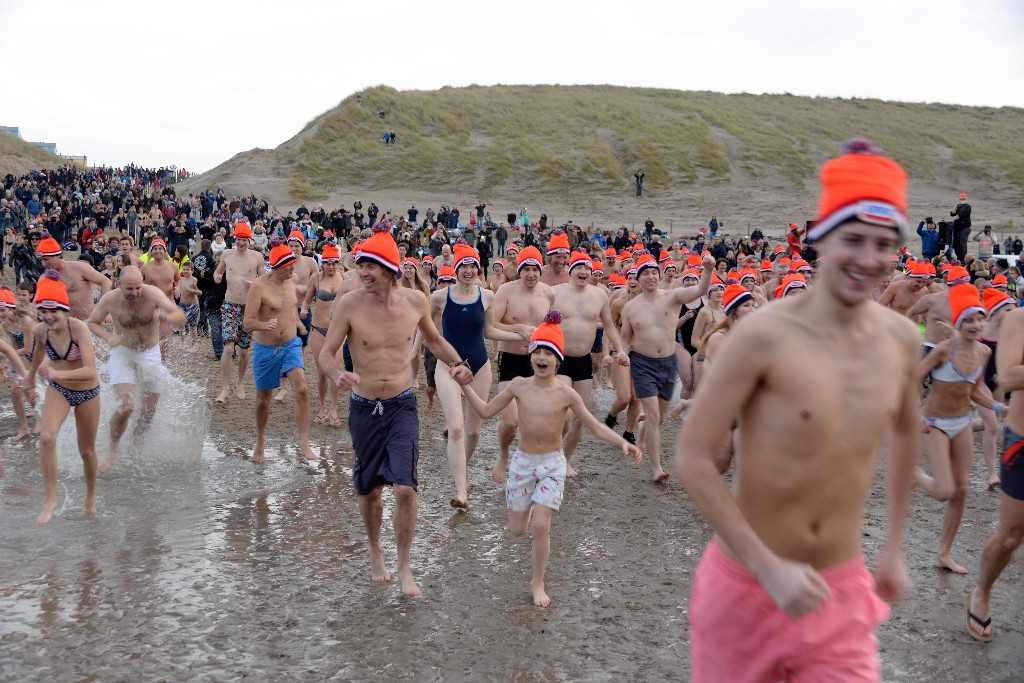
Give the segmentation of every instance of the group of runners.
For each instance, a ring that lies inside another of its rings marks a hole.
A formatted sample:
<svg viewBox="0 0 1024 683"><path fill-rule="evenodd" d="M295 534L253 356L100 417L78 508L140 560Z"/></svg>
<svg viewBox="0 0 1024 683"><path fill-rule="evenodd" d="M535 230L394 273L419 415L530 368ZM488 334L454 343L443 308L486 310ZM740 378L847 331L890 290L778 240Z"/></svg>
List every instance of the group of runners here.
<svg viewBox="0 0 1024 683"><path fill-rule="evenodd" d="M908 235L905 173L863 140L822 168L822 193L815 222L808 232L820 260L810 264L781 244L769 261L744 260L725 273L708 253L691 253L679 243L653 253L644 245L598 253L571 249L565 233L555 232L545 247L511 245L485 274L477 251L465 243L420 262L397 244L385 219L350 251L328 243L317 260L304 255L301 232L271 243L268 259L250 247L251 228L235 225L233 247L224 251L213 278L227 283L223 307L222 389L215 403L245 398L243 383L250 359L257 391L254 463L263 461L270 405L284 378L291 390L302 452L311 460L310 422L338 423L339 391L349 393L348 426L354 451L353 476L368 540L372 581L391 581L380 540L384 486L393 487L398 582L404 595L420 595L410 557L417 515L419 419L414 390L423 366L430 410L436 395L444 415L454 509L470 507L469 466L486 420L501 415L492 479L504 484L511 532L533 535L532 597L537 606L551 604L544 583L553 514L561 507L566 483L583 465L574 457L584 427L638 464L645 450L655 483L670 477L661 460L663 424L686 414L675 445L675 472L715 531L695 577L690 613L694 680L771 680L827 672L829 681L878 678L876 627L909 584L902 548L908 502L914 484L948 504L936 552L935 566L965 574L950 553L965 507L975 430L984 432L990 487L1000 495L1000 527L985 545L979 584L965 599L966 629L977 640L991 640L990 591L1024 534L1024 405L1009 396L1024 385L1024 314L999 287L976 288L958 263L908 265L897 251ZM9 343L0 343L17 376L14 398L25 436L24 402L35 400L35 377L49 381L38 424L46 501L37 523L47 524L56 506L56 434L73 408L87 487L86 516L95 515L95 475L112 467L134 408L135 384L143 385L136 436L152 421L160 394L160 344L186 317L173 300L180 283L155 242L156 262L122 268L116 287L83 264L61 259L61 246L48 237L36 249L48 270L36 288L0 293ZM887 444L888 536L873 577L865 567L860 545L864 506L883 441ZM98 463L99 384L92 335L110 349L109 371L118 404L110 422L110 450ZM616 398L603 421L589 411L596 381L612 385ZM312 416L303 349L308 343L315 363L320 410ZM491 398L492 360L486 340L496 349L497 393ZM1002 458L996 458L999 416L1006 419ZM929 471L917 466L922 431ZM731 492L721 476L736 462ZM680 402L669 414L678 380Z"/></svg>

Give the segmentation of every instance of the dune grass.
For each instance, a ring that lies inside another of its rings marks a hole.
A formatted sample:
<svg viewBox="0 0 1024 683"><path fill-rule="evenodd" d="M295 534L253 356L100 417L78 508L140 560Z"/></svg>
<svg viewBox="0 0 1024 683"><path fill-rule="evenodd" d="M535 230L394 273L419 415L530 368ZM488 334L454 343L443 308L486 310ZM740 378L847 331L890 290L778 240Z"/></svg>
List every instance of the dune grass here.
<svg viewBox="0 0 1024 683"><path fill-rule="evenodd" d="M916 177L955 184L968 179L1008 183L1024 189L1024 110L781 95L732 95L607 86L510 86L445 88L435 91L401 91L382 85L363 91L361 106L351 96L313 122L292 155L296 190L305 198L343 184L392 188L442 189L456 187L471 192L493 190L513 181L522 190L538 193L578 189L588 191L620 191L631 186L634 171L643 168L649 188L679 187L700 182L730 182L738 172L755 176L778 173L796 188L803 188L823 160L835 154L845 139L860 135L870 138ZM397 145L384 145L380 136L389 129L397 133ZM721 132L739 142L731 154Z"/></svg>
<svg viewBox="0 0 1024 683"><path fill-rule="evenodd" d="M0 176L15 169L20 170L26 161L38 162L34 167L41 168L53 168L70 163L69 161L35 146L21 139L5 133L0 133ZM16 158L21 163L15 163Z"/></svg>

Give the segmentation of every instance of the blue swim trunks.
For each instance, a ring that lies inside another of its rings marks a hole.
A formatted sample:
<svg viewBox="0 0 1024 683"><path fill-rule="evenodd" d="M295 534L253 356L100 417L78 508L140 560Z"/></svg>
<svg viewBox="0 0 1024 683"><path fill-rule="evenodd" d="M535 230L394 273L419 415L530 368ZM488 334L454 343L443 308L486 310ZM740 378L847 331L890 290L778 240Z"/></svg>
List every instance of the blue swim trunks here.
<svg viewBox="0 0 1024 683"><path fill-rule="evenodd" d="M280 379L289 371L296 368L304 368L301 340L296 336L286 343L279 346L270 346L261 344L257 342L253 344L252 364L256 388L260 391L269 391L280 387Z"/></svg>

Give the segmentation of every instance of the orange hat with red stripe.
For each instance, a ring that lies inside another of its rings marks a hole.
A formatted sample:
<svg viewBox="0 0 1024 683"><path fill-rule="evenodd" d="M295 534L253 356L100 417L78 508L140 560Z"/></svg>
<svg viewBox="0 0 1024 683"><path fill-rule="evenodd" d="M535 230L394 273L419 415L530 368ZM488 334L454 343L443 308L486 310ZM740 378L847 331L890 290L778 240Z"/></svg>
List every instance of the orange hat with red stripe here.
<svg viewBox="0 0 1024 683"><path fill-rule="evenodd" d="M950 267L947 272L947 284L951 286L970 282L970 273L962 266L958 264Z"/></svg>
<svg viewBox="0 0 1024 683"><path fill-rule="evenodd" d="M36 248L36 254L41 257L58 256L62 255L62 248L60 244L47 233L43 233L42 238L39 244Z"/></svg>
<svg viewBox="0 0 1024 683"><path fill-rule="evenodd" d="M687 265L689 268L702 269L702 258L700 254L692 253L687 257Z"/></svg>
<svg viewBox="0 0 1024 683"><path fill-rule="evenodd" d="M292 230L288 235L285 242L297 241L301 244L304 244L305 240L303 233L297 230Z"/></svg>
<svg viewBox="0 0 1024 683"><path fill-rule="evenodd" d="M812 266L805 260L801 258L793 260L790 267L793 270L798 272L809 271L813 270Z"/></svg>
<svg viewBox="0 0 1024 683"><path fill-rule="evenodd" d="M605 251L605 258L614 258L618 255L614 247L609 246Z"/></svg>
<svg viewBox="0 0 1024 683"><path fill-rule="evenodd" d="M10 288L4 285L0 287L0 307L5 308L16 308L16 300L14 292Z"/></svg>
<svg viewBox="0 0 1024 683"><path fill-rule="evenodd" d="M624 260L633 258L633 255L631 251L627 249L623 249L623 250L619 252L618 256L619 260Z"/></svg>
<svg viewBox="0 0 1024 683"><path fill-rule="evenodd" d="M745 268L740 271L739 278L740 283L745 279L749 278L757 281L757 271L752 268Z"/></svg>
<svg viewBox="0 0 1024 683"><path fill-rule="evenodd" d="M236 239L241 238L248 239L252 239L252 233L251 229L248 224L244 223L237 223L234 228L234 236Z"/></svg>
<svg viewBox="0 0 1024 683"><path fill-rule="evenodd" d="M360 249L355 263L374 262L392 272L395 277L400 277L401 272L400 265L400 259L397 244L391 234L391 225L386 219L382 219L373 226L374 233L360 245Z"/></svg>
<svg viewBox="0 0 1024 683"><path fill-rule="evenodd" d="M999 309L1008 306L1012 307L1016 305L1015 299L1004 292L994 287L986 287L982 293L982 297L985 308L990 316Z"/></svg>
<svg viewBox="0 0 1024 683"><path fill-rule="evenodd" d="M951 320L954 327L959 328L967 318L980 312L985 314L986 310L977 288L971 284L960 284L950 288L948 294L951 313Z"/></svg>
<svg viewBox="0 0 1024 683"><path fill-rule="evenodd" d="M1005 290L1008 286L1008 282L1007 278L1005 274L1000 273L993 278L992 283L992 287L999 289Z"/></svg>
<svg viewBox="0 0 1024 683"><path fill-rule="evenodd" d="M438 282L453 282L457 280L455 270L449 265L445 265L441 267L438 276Z"/></svg>
<svg viewBox="0 0 1024 683"><path fill-rule="evenodd" d="M843 155L827 163L822 167L820 175L822 190L817 212L817 219L806 235L812 241L817 241L842 224L854 220L895 229L903 241L909 233L906 196L907 184L906 172L894 161L882 156L872 143L863 139L853 139L846 143Z"/></svg>
<svg viewBox="0 0 1024 683"><path fill-rule="evenodd" d="M567 234L563 231L557 230L552 234L548 244L547 251L547 255L558 254L568 254L571 250Z"/></svg>
<svg viewBox="0 0 1024 683"><path fill-rule="evenodd" d="M404 260L402 266L410 265L412 266L418 270L419 264L418 260L415 257L407 256Z"/></svg>
<svg viewBox="0 0 1024 683"><path fill-rule="evenodd" d="M337 246L328 244L323 247L321 254L321 262L325 263L340 262L340 251Z"/></svg>
<svg viewBox="0 0 1024 683"><path fill-rule="evenodd" d="M580 250L572 252L572 253L568 269L570 273L575 267L585 265L593 269L593 264L587 252Z"/></svg>
<svg viewBox="0 0 1024 683"><path fill-rule="evenodd" d="M551 310L545 315L543 324L537 327L530 340L528 350L530 354L540 347L548 348L557 355L560 361L564 361L564 336L560 326L563 317L559 311Z"/></svg>
<svg viewBox="0 0 1024 683"><path fill-rule="evenodd" d="M720 277L717 273L713 273L712 276L711 282L709 286L709 291L716 289L724 289L726 285L724 281Z"/></svg>
<svg viewBox="0 0 1024 683"><path fill-rule="evenodd" d="M34 303L36 308L49 309L60 309L66 311L70 311L70 304L66 286L61 280L59 272L52 270L47 270L37 283Z"/></svg>
<svg viewBox="0 0 1024 683"><path fill-rule="evenodd" d="M665 272L670 270L674 270L678 271L678 267L674 260L670 258L665 261L663 268Z"/></svg>
<svg viewBox="0 0 1024 683"><path fill-rule="evenodd" d="M592 272L597 274L604 275L603 265L599 259L592 259Z"/></svg>
<svg viewBox="0 0 1024 683"><path fill-rule="evenodd" d="M163 248L165 252L168 251L166 244L160 237L155 237L151 242L149 246L149 251L151 252L153 248L158 246Z"/></svg>
<svg viewBox="0 0 1024 683"><path fill-rule="evenodd" d="M543 259L538 249L531 245L519 252L517 259L517 272L521 272L526 266L534 266L541 270L543 266Z"/></svg>
<svg viewBox="0 0 1024 683"><path fill-rule="evenodd" d="M627 284L625 277L618 273L613 273L609 278L609 285L613 287L613 289L620 289L626 286Z"/></svg>
<svg viewBox="0 0 1024 683"><path fill-rule="evenodd" d="M772 271L774 267L770 260L765 259L762 262L759 269L762 272L768 272Z"/></svg>
<svg viewBox="0 0 1024 683"><path fill-rule="evenodd" d="M741 285L734 280L730 279L725 288L723 295L723 304L724 312L728 315L732 313L744 303L748 301L753 301L753 295Z"/></svg>
<svg viewBox="0 0 1024 683"><path fill-rule="evenodd" d="M682 275L682 279L685 280L688 278L692 278L696 280L700 280L700 274L696 268L688 268L683 271Z"/></svg>
<svg viewBox="0 0 1024 683"><path fill-rule="evenodd" d="M285 266L292 264L297 260L295 255L287 244L279 241L275 239L271 241L272 246L269 257L269 263L272 270L276 270Z"/></svg>
<svg viewBox="0 0 1024 683"><path fill-rule="evenodd" d="M495 266L500 266L503 271L506 266L506 261L500 258L496 258L492 263L492 268Z"/></svg>

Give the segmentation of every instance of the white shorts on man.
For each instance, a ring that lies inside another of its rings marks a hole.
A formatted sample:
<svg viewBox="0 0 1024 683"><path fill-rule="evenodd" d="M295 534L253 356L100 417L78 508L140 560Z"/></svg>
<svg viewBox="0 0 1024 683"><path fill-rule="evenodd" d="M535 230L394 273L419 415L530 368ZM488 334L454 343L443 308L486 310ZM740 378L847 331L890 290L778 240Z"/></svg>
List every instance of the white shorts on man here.
<svg viewBox="0 0 1024 683"><path fill-rule="evenodd" d="M111 385L128 384L138 384L142 386L144 392L158 394L161 390L162 380L165 370L162 362L160 346L157 344L150 348L142 351L135 351L120 345L112 348L110 352L108 365Z"/></svg>

